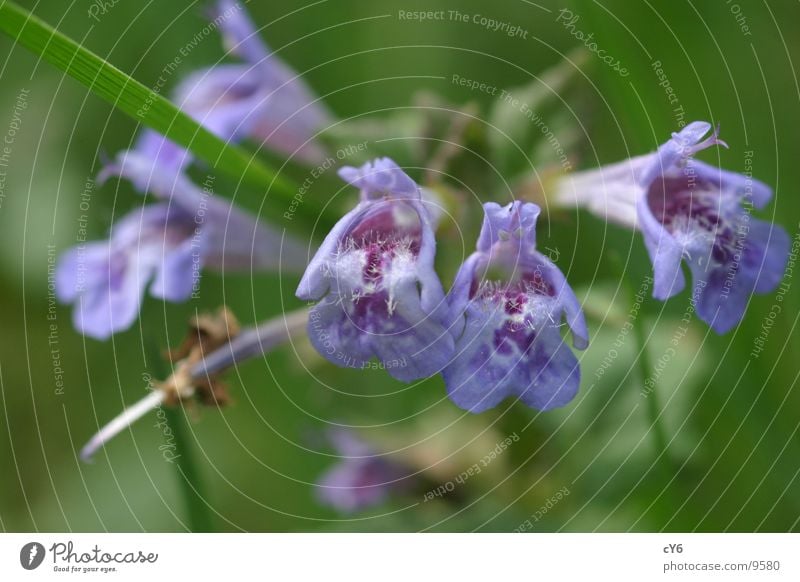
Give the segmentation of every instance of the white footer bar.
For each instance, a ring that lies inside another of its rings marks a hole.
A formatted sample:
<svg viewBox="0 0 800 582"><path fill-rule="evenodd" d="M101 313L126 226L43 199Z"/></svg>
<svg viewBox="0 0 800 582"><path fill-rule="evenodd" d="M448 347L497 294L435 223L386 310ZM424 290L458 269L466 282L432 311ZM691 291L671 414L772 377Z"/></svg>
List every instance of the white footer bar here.
<svg viewBox="0 0 800 582"><path fill-rule="evenodd" d="M775 581L800 580L800 537L796 534L5 534L0 536L0 580L47 580L52 579L138 581L154 575L156 580L191 580L190 576L231 581L258 579L270 580L381 581L449 580L468 581L541 579L578 580L577 576L618 582L664 580Z"/></svg>

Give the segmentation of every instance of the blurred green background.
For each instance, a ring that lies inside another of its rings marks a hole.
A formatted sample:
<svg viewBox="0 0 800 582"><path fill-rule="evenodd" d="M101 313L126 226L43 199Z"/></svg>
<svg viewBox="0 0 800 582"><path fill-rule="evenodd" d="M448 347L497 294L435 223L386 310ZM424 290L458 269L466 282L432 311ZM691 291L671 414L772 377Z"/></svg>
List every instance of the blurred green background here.
<svg viewBox="0 0 800 582"><path fill-rule="evenodd" d="M754 296L741 327L720 338L695 318L655 388L670 443L668 459L656 459L635 338L629 336L606 372L598 373L627 316L634 292L650 268L640 237L582 214L561 212L542 219L539 246L558 250L557 262L586 303L593 343L582 356L583 383L580 395L566 408L544 414L508 404L479 416L465 415L447 400L439 377L407 387L380 371L341 370L324 363L303 340L228 373L234 404L222 410L197 408L182 410L215 528L222 531L390 530L480 531L783 531L799 529L800 493L798 282L787 277L790 288L758 359L750 353L777 295ZM730 149L704 152L703 159L743 172L746 151L752 151L753 175L776 188L775 200L758 216L776 221L794 238L799 228L800 91L795 63L800 62L799 6L797 2L584 1L387 1L325 0L318 2L250 2L248 8L267 42L315 88L340 118L405 109L426 89L457 105L474 102L485 120L494 97L452 83L453 74L502 88L530 84L580 42L558 19L563 8L581 17L575 24L631 72L623 78L590 53L570 91L549 100L546 118L579 169L651 151L677 129L678 118L652 63L659 60L688 122L697 119L719 123ZM153 413L110 443L91 465L78 462L76 452L101 424L144 395L148 342L177 346L191 314L227 303L246 324L302 305L292 296L297 280L289 276L204 276L200 298L179 306L147 299L139 325L105 343L83 338L72 330L70 308L59 306L52 317L47 270L56 254L75 244L81 215L88 214L90 238L103 238L112 219L141 201L128 184L112 181L91 191L89 209L80 207L81 195L102 158L128 146L138 126L69 78L4 37L0 39L0 132L9 127L19 92L28 91L0 200L0 393L2 401L0 440L0 527L6 531L181 531L189 527L175 468L162 457L163 434ZM166 65L205 25L205 3L120 0L95 22L86 14L93 3L47 0L20 4L150 87ZM363 437L415 469L425 469L426 482L441 485L470 467L511 434L521 437L451 499L425 502L421 493L395 496L381 506L349 517L318 504L312 483L337 459L319 435L330 422L356 426ZM499 140L481 120L475 124L475 151L461 154L452 167L465 192L464 240L445 227L441 244L442 276L447 287L460 257L471 251L479 215L477 198L509 201L512 193L489 165L480 144ZM689 298L686 291L665 305L648 298L643 306L651 366L657 365L680 326ZM397 18L400 10L454 10L520 26L526 39L455 20L416 23ZM214 33L184 58L168 87L193 70L218 61L224 54ZM503 167L524 167L527 154L538 171L550 163L533 145L527 152L504 151ZM316 183L308 199L324 203L342 187L331 174ZM235 191L236 201L257 211L261 193L245 189ZM63 370L63 391L56 384L53 349ZM232 197L236 184L220 178L219 190ZM291 167L286 170L300 181L307 169ZM371 142L369 155L381 155L383 145Z"/></svg>

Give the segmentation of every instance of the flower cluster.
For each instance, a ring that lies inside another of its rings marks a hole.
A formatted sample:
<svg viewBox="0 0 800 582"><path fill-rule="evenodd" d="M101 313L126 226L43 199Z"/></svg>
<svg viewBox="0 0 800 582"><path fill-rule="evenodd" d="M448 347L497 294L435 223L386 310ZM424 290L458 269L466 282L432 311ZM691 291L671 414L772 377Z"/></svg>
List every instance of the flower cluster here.
<svg viewBox="0 0 800 582"><path fill-rule="evenodd" d="M541 411L565 404L573 398L579 386L579 363L560 335L561 322L564 317L573 333L575 348L586 348L588 335L580 304L557 266L535 250L535 223L540 210L535 204L515 202L504 207L491 203L484 205L486 215L475 253L464 262L447 297L434 269L435 237L420 188L392 161L383 157L360 168L342 167L340 177L360 189L361 202L334 227L309 265L297 291L298 298L317 302L310 312L309 337L319 352L336 365L360 367L373 356L379 359L395 379L411 381L442 372L450 397L458 406L475 413L485 410L512 396Z"/></svg>
<svg viewBox="0 0 800 582"><path fill-rule="evenodd" d="M317 301L308 324L312 343L332 362L343 366L377 356L399 380L410 381L441 372L451 401L475 414L496 406L507 397L514 397L539 411L565 405L576 395L580 382L579 363L562 336L562 320L569 326L577 350L588 346L588 333L580 304L561 271L536 249L535 223L540 211L535 204L516 201L504 207L491 203L484 204L485 219L475 252L463 264L447 297L442 300L442 286L433 270L434 237L419 188L389 159L379 159L360 168L343 168L339 175L361 190L361 203L338 223L307 270L297 294L302 299ZM729 332L742 318L751 294L769 292L778 285L788 256L789 238L781 227L751 217L752 208L763 208L773 196L769 187L747 176L728 172L694 159L697 153L716 144L725 145L708 123L696 122L688 125L653 153L595 170L575 173L561 181L553 199L562 206L585 206L598 215L641 231L654 268L653 297L664 301L680 292L686 284L680 263L686 261L694 279L697 315L719 333ZM387 360L409 362L408 366L389 368Z"/></svg>
<svg viewBox="0 0 800 582"><path fill-rule="evenodd" d="M196 292L203 268L228 273L278 269L301 276L296 297L314 305L234 335L226 326L218 342L194 349L162 386L100 431L83 452L86 458L132 421L161 403L197 393L205 377L212 389L222 369L288 341L303 327L316 350L331 363L344 368L382 368L399 381L411 382L441 375L450 401L469 413L482 413L510 398L542 412L567 405L580 388L580 366L575 351L588 347L589 333L580 302L557 264L537 250L536 227L541 208L532 202L484 203L482 226L474 250L460 266L448 292L436 271L437 234L449 187L436 181L453 149L428 161L428 188L420 187L394 160L381 156L359 167L341 166L337 175L359 192L359 202L334 225L309 263L305 245L272 229L254 216L215 196L210 185L197 186L188 175L194 163L191 153L152 130L144 130L132 149L120 153L100 171L100 182L114 176L130 181L146 202L114 223L108 240L79 246L63 253L56 271L56 293L61 302L74 304L74 325L85 335L103 339L134 324L146 293L166 301L185 301ZM760 181L695 160L697 153L723 143L709 123L695 121L676 133L656 151L601 168L567 174L546 197L554 206L587 208L591 213L641 232L653 266L653 296L663 301L685 288L684 261L693 279L697 315L720 334L739 324L752 294L769 292L779 284L789 252L789 238L782 228L750 216L769 202L773 191ZM214 16L226 47L239 60L192 73L179 84L173 96L179 107L209 131L229 142L251 141L293 160L327 169L338 162L316 136L333 121L330 113L304 82L264 44L239 4L231 0L218 0ZM328 472L319 485L320 500L342 511L354 511L381 502L388 492L408 484L407 469L385 459L351 434L339 430L329 436L344 460ZM451 147L467 126L455 126L444 141ZM377 124L380 138L392 126Z"/></svg>

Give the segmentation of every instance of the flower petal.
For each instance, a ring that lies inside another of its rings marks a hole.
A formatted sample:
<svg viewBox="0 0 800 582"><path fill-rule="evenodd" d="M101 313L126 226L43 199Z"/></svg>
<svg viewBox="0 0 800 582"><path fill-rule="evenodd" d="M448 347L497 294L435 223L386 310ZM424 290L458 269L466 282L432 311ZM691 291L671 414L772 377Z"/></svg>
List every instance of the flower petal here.
<svg viewBox="0 0 800 582"><path fill-rule="evenodd" d="M578 361L555 328L544 328L540 334L524 329L509 332L504 330L505 320L502 314L474 310L468 315L464 335L459 339L456 356L443 373L449 396L456 405L473 413L479 413L495 407L508 397L518 397L527 405L543 411L566 405L574 398L580 386L580 374Z"/></svg>
<svg viewBox="0 0 800 582"><path fill-rule="evenodd" d="M107 339L112 334L129 328L138 316L145 288L152 275L152 265L147 262L131 261L124 255L116 254L109 257L110 261L103 264L85 265L85 268L97 269L92 276L92 287L87 287L74 299L73 322L75 328L85 335L100 340Z"/></svg>
<svg viewBox="0 0 800 582"><path fill-rule="evenodd" d="M755 292L761 294L768 293L774 290L779 284L783 276L787 264L791 246L791 240L787 233L781 226L761 220L751 219L743 262L745 268L750 269L755 275L756 280Z"/></svg>
<svg viewBox="0 0 800 582"><path fill-rule="evenodd" d="M124 216L113 226L109 240L73 248L62 255L57 270L58 297L62 301L75 304L73 319L76 328L85 334L98 339L105 339L114 333L128 328L137 318L144 292L154 275L174 266L171 261L173 251L187 240L191 232L191 219L177 207L171 208L167 203L143 206ZM177 280L168 287L162 276L154 289L164 296L178 294Z"/></svg>
<svg viewBox="0 0 800 582"><path fill-rule="evenodd" d="M241 4L234 0L219 0L214 14L215 22L218 21L223 38L223 44L227 50L243 59L252 63L257 63L265 59L269 54L269 50L261 39L258 32Z"/></svg>
<svg viewBox="0 0 800 582"><path fill-rule="evenodd" d="M189 238L175 248L165 252L157 268L155 278L149 289L152 296L175 302L181 302L190 298L194 289L198 288L200 276L200 270L202 266L202 255L198 244Z"/></svg>
<svg viewBox="0 0 800 582"><path fill-rule="evenodd" d="M360 189L364 200L376 198L386 195L397 197L404 195L414 198L420 198L418 187L392 159L384 157L369 162L358 168L347 166L341 168L338 172L339 176L351 185Z"/></svg>
<svg viewBox="0 0 800 582"><path fill-rule="evenodd" d="M696 309L698 316L720 334L728 332L740 322L745 312L751 294L769 292L779 284L787 261L790 243L789 237L781 227L752 218L747 238L743 243L743 248L735 263L719 265L706 261L696 260L690 263L695 283L695 294L698 299Z"/></svg>

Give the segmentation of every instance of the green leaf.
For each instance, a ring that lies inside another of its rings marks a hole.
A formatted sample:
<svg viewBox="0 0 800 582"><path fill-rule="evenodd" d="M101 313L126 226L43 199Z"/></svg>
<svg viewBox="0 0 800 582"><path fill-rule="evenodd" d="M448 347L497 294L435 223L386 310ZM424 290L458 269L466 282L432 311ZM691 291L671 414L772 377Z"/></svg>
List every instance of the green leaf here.
<svg viewBox="0 0 800 582"><path fill-rule="evenodd" d="M268 202L278 202L285 206L291 202L297 190L297 186L242 149L219 138L204 128L166 99L55 29L15 3L7 1L0 5L0 30L20 44L86 86L91 91L134 119L164 135L176 143L186 148L217 170L252 186L265 190ZM319 213L304 203L296 210L300 223L319 220Z"/></svg>

